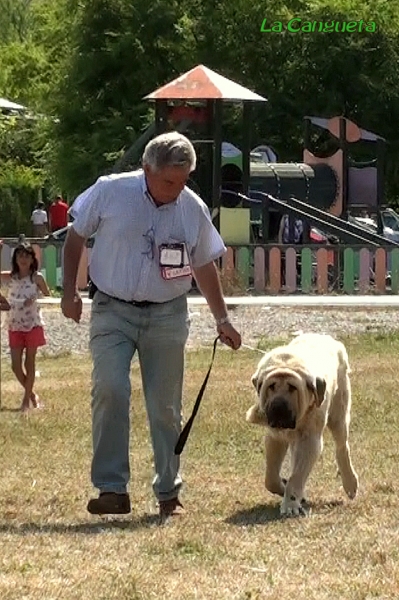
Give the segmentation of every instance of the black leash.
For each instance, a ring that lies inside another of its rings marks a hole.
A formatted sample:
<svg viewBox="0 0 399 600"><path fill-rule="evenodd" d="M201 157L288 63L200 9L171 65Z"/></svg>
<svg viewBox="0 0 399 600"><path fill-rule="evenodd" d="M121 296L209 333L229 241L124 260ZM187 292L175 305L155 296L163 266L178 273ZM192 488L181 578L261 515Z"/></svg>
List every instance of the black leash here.
<svg viewBox="0 0 399 600"><path fill-rule="evenodd" d="M219 336L214 340L211 362L209 366L208 371L199 392L191 415L189 419L183 429L176 444L175 449L175 455L180 455L186 443L196 415L198 411L205 389L207 385L210 374L212 369L215 356L216 348Z"/></svg>

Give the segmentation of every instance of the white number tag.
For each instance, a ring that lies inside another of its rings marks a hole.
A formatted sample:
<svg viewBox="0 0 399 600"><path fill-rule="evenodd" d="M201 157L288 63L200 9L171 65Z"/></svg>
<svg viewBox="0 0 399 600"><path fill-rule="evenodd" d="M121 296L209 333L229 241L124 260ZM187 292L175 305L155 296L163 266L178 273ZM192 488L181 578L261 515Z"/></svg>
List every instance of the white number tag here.
<svg viewBox="0 0 399 600"><path fill-rule="evenodd" d="M183 267L184 263L184 251L185 249L184 244L176 244L166 245L160 245L159 251L160 249L159 263L161 267L170 267L179 268Z"/></svg>
<svg viewBox="0 0 399 600"><path fill-rule="evenodd" d="M192 272L185 244L164 244L159 247L160 255L159 262L163 279L168 280L176 279L182 277L191 277Z"/></svg>

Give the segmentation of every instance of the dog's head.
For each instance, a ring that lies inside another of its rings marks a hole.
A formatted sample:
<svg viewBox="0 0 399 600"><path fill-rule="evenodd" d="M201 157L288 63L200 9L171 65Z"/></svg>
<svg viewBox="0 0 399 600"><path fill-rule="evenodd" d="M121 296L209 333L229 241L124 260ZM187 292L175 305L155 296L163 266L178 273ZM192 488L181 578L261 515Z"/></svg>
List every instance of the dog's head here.
<svg viewBox="0 0 399 600"><path fill-rule="evenodd" d="M258 398L258 403L247 412L247 421L268 426L274 429L294 429L308 411L314 406L320 406L324 398L326 387L325 379L316 378L301 368L296 369L274 366L268 369L259 369L252 377L252 382L257 392Z"/></svg>

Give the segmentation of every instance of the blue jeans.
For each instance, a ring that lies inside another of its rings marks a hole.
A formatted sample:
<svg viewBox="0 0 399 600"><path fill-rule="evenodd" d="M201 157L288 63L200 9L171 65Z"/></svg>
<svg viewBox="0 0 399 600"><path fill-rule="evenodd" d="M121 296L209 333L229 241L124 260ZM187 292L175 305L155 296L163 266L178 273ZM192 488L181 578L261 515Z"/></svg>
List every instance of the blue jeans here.
<svg viewBox="0 0 399 600"><path fill-rule="evenodd" d="M130 373L132 359L137 349L140 363L143 388L153 448L156 474L153 483L153 490L158 500L166 500L176 497L182 485L182 480L179 473L180 461L173 451L181 430L181 413L185 347L189 331L189 321L186 295L162 304L156 304L145 307L136 307L111 298L105 294L96 292L92 306L90 337L90 346L93 362L92 385L92 427L93 445L92 484L102 492L126 493L130 475L129 452L130 418L130 398L131 394Z"/></svg>

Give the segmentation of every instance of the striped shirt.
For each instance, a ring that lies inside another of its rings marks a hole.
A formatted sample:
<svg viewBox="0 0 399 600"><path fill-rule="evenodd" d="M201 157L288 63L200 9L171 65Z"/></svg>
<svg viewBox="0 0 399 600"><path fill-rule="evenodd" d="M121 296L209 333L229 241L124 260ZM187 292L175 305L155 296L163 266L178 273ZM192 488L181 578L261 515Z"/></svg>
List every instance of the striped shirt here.
<svg viewBox="0 0 399 600"><path fill-rule="evenodd" d="M71 215L74 219L72 226L78 235L87 239L95 233L95 242L92 250L90 264L90 278L99 289L109 295L125 300L167 302L191 290L191 275L168 280L162 279L158 247L163 244L185 243L189 262L193 268L201 267L221 257L227 251L223 240L212 223L208 208L197 194L185 187L175 202L157 207L148 192L144 172L140 171L116 174L100 177L95 184L78 196L70 210Z"/></svg>

